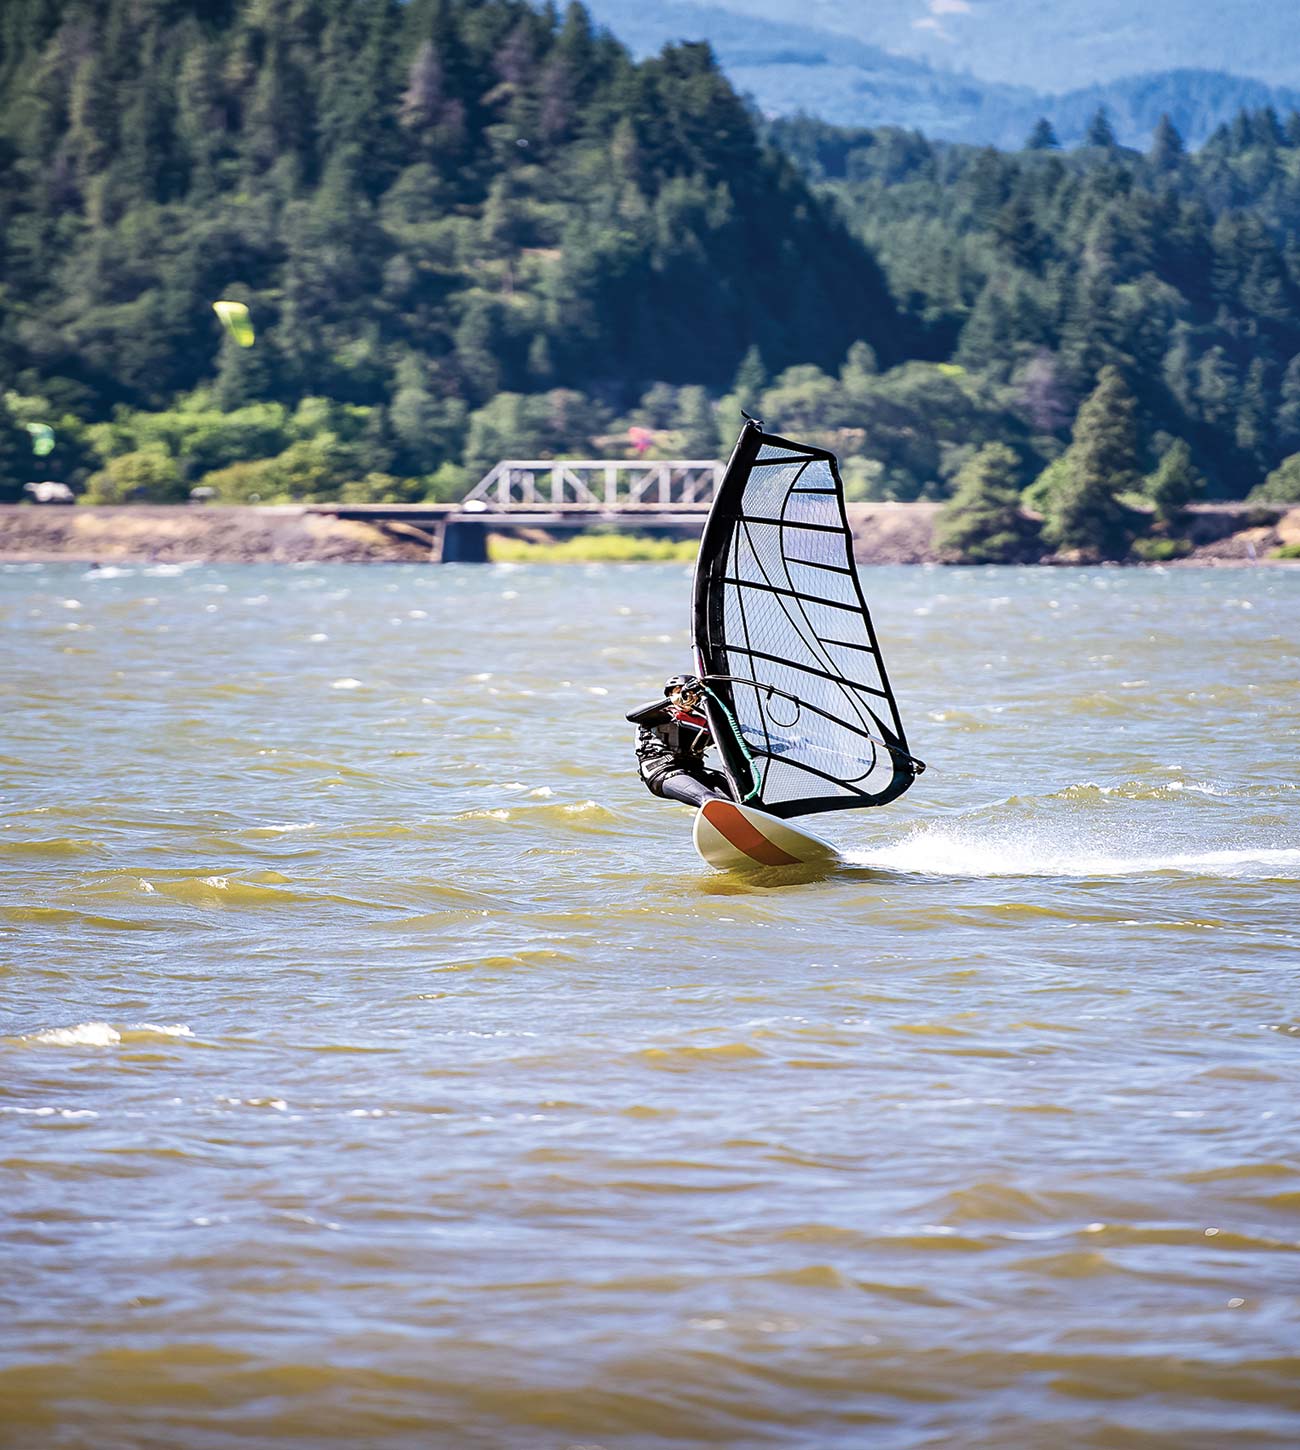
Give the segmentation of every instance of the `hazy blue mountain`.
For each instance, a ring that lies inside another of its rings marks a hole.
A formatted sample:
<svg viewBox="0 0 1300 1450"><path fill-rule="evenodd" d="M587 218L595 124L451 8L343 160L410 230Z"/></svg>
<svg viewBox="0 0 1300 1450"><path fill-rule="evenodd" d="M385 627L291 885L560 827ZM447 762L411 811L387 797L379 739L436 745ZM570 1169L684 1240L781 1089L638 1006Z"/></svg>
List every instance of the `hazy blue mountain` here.
<svg viewBox="0 0 1300 1450"><path fill-rule="evenodd" d="M1103 105L1119 139L1127 145L1145 146L1159 117L1167 113L1188 144L1200 144L1218 125L1232 120L1241 110L1258 110L1270 105L1282 115L1300 108L1300 90L1268 85L1259 81L1216 71L1185 69L1135 76L1042 99L1038 112L1050 117L1061 141L1067 145L1080 140L1089 120ZM1025 128L1018 124L1003 136L1006 145L1023 136Z"/></svg>
<svg viewBox="0 0 1300 1450"><path fill-rule="evenodd" d="M1270 4L1255 0L1046 0L874 0L856 5L842 0L723 0L724 8L741 15L812 26L955 70L967 70L983 79L1055 92L1154 71L1203 68L1207 66L1281 85L1300 85L1300 51L1295 44L1297 8L1293 0Z"/></svg>
<svg viewBox="0 0 1300 1450"><path fill-rule="evenodd" d="M1019 146L1038 116L1047 116L1065 146L1077 142L1098 106L1105 106L1121 142L1144 148L1161 113L1168 112L1189 145L1196 145L1241 109L1272 105L1282 113L1300 105L1300 92L1219 70L1185 67L1096 81L1097 71L1082 63L1069 66L1069 73L1090 83L1059 94L1046 94L1043 89L983 80L794 19L768 19L740 12L763 10L823 18L840 9L814 1L797 7L788 0L729 0L726 5L697 4L690 0L666 0L651 9L637 0L589 0L589 9L639 55L651 54L671 41L709 39L732 81L771 116L804 112L837 124L852 126L895 125L918 129L935 138ZM971 18L955 6L980 4L982 13L1028 4L1028 0L927 0L944 10L944 22ZM902 10L897 4L876 6L871 13ZM842 28L853 21L841 14L837 22Z"/></svg>

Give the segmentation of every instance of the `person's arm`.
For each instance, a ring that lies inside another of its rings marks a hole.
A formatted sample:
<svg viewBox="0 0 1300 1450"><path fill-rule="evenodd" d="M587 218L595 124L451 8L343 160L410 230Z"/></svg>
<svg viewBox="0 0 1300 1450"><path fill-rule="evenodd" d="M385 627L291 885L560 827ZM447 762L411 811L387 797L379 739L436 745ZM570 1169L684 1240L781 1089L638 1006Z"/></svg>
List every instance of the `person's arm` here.
<svg viewBox="0 0 1300 1450"><path fill-rule="evenodd" d="M660 698L626 714L626 718L629 722L640 725L651 726L666 723L670 718L670 706L667 698Z"/></svg>

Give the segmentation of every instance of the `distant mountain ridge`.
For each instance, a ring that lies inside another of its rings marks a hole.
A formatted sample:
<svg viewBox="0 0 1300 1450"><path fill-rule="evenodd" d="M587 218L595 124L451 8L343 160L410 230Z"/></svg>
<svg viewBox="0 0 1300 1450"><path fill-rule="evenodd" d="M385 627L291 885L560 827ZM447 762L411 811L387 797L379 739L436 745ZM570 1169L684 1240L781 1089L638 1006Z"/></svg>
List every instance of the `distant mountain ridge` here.
<svg viewBox="0 0 1300 1450"><path fill-rule="evenodd" d="M1145 148L1162 113L1168 113L1189 145L1198 145L1240 110L1272 106L1281 113L1300 107L1300 90L1217 70L1182 67L1113 79L1051 95L1027 86L984 80L931 65L829 29L739 13L739 6L754 0L734 0L735 7L668 0L651 9L634 0L588 0L591 12L638 55L652 54L673 40L708 39L733 83L769 115L791 115L802 111L836 124L856 127L890 125L912 128L939 139L1018 147L1039 116L1048 117L1063 145L1077 144L1096 109L1105 106L1120 142ZM812 16L825 12L816 5L801 7Z"/></svg>
<svg viewBox="0 0 1300 1450"><path fill-rule="evenodd" d="M1085 84L1103 84L1146 72L1211 67L1279 86L1300 87L1300 54L1295 45L1296 12L1294 4L1261 3L1257 0L1108 0L873 0L868 4L849 4L842 0L713 0L714 5L749 23L774 22L808 26L955 72L969 72L988 82L1026 86L1048 93L1064 93Z"/></svg>

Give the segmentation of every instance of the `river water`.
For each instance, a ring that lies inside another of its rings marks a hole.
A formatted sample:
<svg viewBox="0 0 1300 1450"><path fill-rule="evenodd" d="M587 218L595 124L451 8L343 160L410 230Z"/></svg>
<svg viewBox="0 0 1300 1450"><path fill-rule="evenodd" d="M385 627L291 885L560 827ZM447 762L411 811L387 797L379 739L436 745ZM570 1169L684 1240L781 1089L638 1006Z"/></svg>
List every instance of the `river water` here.
<svg viewBox="0 0 1300 1450"><path fill-rule="evenodd" d="M6 1447L663 1449L684 1446L1192 1450L1300 1445L1300 792L1300 571L876 569L864 578L914 748L931 770L894 807L826 819L849 864L820 881L747 880L708 872L691 852L688 812L648 796L633 777L624 713L688 663L688 572L680 566L56 567L0 572L4 683L0 1033L0 1443Z"/></svg>

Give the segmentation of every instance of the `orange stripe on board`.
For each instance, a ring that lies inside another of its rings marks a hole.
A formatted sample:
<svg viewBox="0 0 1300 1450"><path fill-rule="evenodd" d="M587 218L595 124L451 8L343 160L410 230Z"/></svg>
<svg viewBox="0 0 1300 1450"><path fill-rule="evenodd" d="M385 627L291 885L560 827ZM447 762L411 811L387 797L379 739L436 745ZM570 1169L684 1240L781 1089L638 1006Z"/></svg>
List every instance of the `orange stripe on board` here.
<svg viewBox="0 0 1300 1450"><path fill-rule="evenodd" d="M768 839L747 820L734 806L722 801L706 801L702 808L707 821L735 847L758 863L772 866L798 864L798 858L789 854Z"/></svg>

